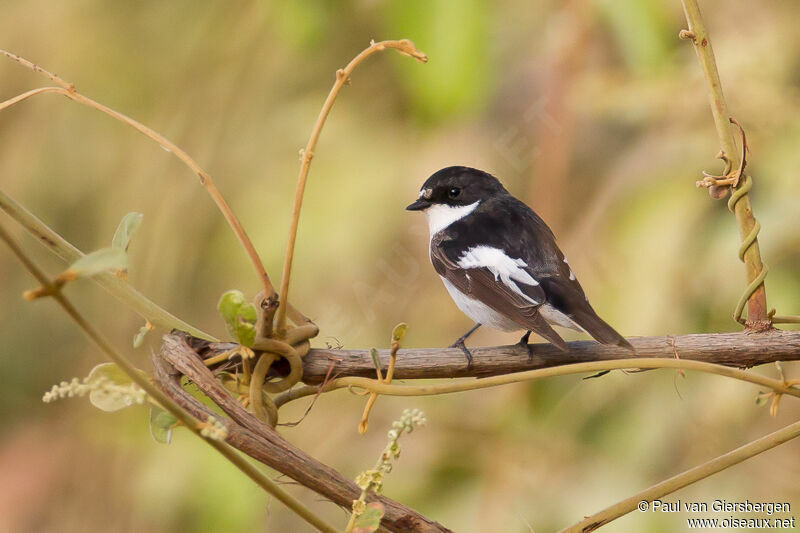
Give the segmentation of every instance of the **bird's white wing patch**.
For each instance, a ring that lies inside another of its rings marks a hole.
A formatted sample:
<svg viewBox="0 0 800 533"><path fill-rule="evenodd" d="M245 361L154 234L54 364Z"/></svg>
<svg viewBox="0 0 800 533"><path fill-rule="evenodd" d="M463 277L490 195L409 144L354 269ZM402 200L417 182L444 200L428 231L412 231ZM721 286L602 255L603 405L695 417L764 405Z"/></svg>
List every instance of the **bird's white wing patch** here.
<svg viewBox="0 0 800 533"><path fill-rule="evenodd" d="M451 225L453 223L468 215L478 207L480 200L465 206L458 206L454 207L443 204L433 204L425 210L429 225L430 236L433 237L435 234Z"/></svg>
<svg viewBox="0 0 800 533"><path fill-rule="evenodd" d="M576 280L575 274L573 272L570 267L569 272L569 279L573 281ZM563 260L564 263L568 265L569 265L568 261L566 257L564 257Z"/></svg>
<svg viewBox="0 0 800 533"><path fill-rule="evenodd" d="M476 268L487 268L494 276L496 281L500 281L517 294L536 305L541 303L522 292L516 282L538 287L539 283L523 268L528 266L524 260L511 258L501 249L485 245L481 245L470 248L462 254L457 264L461 268L465 269Z"/></svg>

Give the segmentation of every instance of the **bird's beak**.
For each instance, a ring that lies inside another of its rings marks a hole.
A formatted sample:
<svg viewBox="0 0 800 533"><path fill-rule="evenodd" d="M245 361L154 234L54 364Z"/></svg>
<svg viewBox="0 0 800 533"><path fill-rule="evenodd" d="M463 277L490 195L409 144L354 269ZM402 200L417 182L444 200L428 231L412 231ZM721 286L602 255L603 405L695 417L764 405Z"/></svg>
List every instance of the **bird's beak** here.
<svg viewBox="0 0 800 533"><path fill-rule="evenodd" d="M431 201L421 198L406 207L406 210L413 211L419 211L424 210L431 206Z"/></svg>

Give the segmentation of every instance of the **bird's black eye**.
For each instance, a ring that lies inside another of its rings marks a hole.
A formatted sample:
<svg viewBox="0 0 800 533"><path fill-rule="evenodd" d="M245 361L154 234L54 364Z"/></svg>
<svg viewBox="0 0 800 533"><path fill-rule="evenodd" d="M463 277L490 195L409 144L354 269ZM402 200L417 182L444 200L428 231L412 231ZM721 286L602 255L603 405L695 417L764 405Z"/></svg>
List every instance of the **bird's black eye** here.
<svg viewBox="0 0 800 533"><path fill-rule="evenodd" d="M448 189L448 197L450 198L454 198L458 197L461 191L460 188L455 187Z"/></svg>

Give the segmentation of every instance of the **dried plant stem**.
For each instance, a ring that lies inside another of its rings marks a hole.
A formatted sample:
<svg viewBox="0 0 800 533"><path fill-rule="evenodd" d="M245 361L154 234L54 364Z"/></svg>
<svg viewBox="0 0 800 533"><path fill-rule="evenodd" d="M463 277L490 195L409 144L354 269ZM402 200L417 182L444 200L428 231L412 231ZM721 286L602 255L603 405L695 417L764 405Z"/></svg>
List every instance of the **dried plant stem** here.
<svg viewBox="0 0 800 533"><path fill-rule="evenodd" d="M800 316L792 315L772 315L772 323L789 323L800 324Z"/></svg>
<svg viewBox="0 0 800 533"><path fill-rule="evenodd" d="M253 245L241 224L213 182L209 174L202 169L185 151L152 129L125 115L103 105L77 92L72 84L49 72L21 57L1 49L1 54L36 72L40 73L59 85L59 87L47 87L32 90L4 102L0 103L0 111L5 109L28 98L39 94L52 93L60 94L74 101L99 111L135 129L156 142L163 148L172 153L197 175L201 183L221 212L232 229L248 256L259 277L265 297L274 296L275 292L268 275Z"/></svg>
<svg viewBox="0 0 800 533"><path fill-rule="evenodd" d="M120 367L130 379L146 392L155 402L169 412L184 425L218 451L228 460L271 495L283 503L302 518L319 530L328 533L334 533L338 531L318 517L299 501L280 487L230 446L214 438L208 438L201 435L202 424L156 387L144 376L137 369L126 357L112 347L99 332L93 328L59 290L53 290L50 294L79 327L108 357L112 361ZM33 263L1 225L0 227L0 240L4 241L27 269L43 287L51 287L53 282Z"/></svg>
<svg viewBox="0 0 800 533"><path fill-rule="evenodd" d="M600 344L594 341L570 341L568 354L547 343L529 344L530 353L519 345L476 347L471 348L474 357L472 366L468 368L462 351L457 348L425 348L405 349L399 350L393 377L400 380L469 377L485 377L585 362L630 359L630 352L619 347ZM800 360L800 331L773 329L766 332L755 333L746 331L645 337L631 337L627 339L634 347L638 357L675 359L677 350L679 359L687 359L739 368L747 368L782 361ZM335 376L371 377L376 375L376 365L370 350L353 349L314 348L303 359L303 382L307 384L320 384ZM202 358L208 358L238 347L232 343L211 343L202 348ZM378 364L384 372L391 359L391 350L378 350Z"/></svg>
<svg viewBox="0 0 800 533"><path fill-rule="evenodd" d="M711 43L697 0L681 0L689 28L688 32L682 32L681 36L692 41L706 81L713 117L721 148L731 168L737 168L741 162L741 158L736 149L734 131L731 127L730 116L724 96ZM762 281L748 299L747 326L756 329L768 328L770 323L768 317L765 287ZM747 242L752 233L757 231L757 225L748 196L744 194L732 207L736 218L741 240ZM753 238L752 244L746 247L742 259L745 264L748 283L753 283L764 270L757 239ZM745 187L747 179L741 179L738 188Z"/></svg>
<svg viewBox="0 0 800 533"><path fill-rule="evenodd" d="M216 340L213 336L181 320L168 312L137 291L126 282L112 273L108 272L91 277L95 282L112 295L132 309L150 323L168 329L177 329L188 332L197 337L209 340ZM25 228L38 242L67 263L73 263L84 254L0 189L0 209Z"/></svg>
<svg viewBox="0 0 800 533"><path fill-rule="evenodd" d="M586 518L580 522L561 531L561 533L587 532L592 531L636 509L639 502L644 501L650 502L742 462L761 453L800 436L800 422L796 422L781 429L673 477L651 487Z"/></svg>
<svg viewBox="0 0 800 533"><path fill-rule="evenodd" d="M266 465L280 472L313 491L347 509L351 508L353 500L358 498L360 490L356 484L332 468L318 461L284 439L274 428L260 420L250 411L244 408L203 363L193 348L188 344L192 340L183 334L164 334L162 347L158 355L153 354L154 375L156 384L167 394L198 419L205 419L211 412L208 407L190 395L179 384L181 375L187 377L207 396L229 416L224 421L228 429L228 443ZM401 504L383 496L375 496L385 508L386 513L381 523L381 529L401 533L446 533L448 529Z"/></svg>
<svg viewBox="0 0 800 533"><path fill-rule="evenodd" d="M308 143L303 151L302 156L292 214L292 218L289 232L280 288L280 297L283 302L288 301L288 292L300 212L309 169L316 145L328 115L342 87L349 82L349 76L360 63L373 54L388 48L392 48L421 62L427 62L427 55L417 50L413 43L406 39L374 42L350 61L345 68L336 71L336 80L326 99L314 125ZM277 312L277 331L280 336L285 330L287 306L281 305Z"/></svg>
<svg viewBox="0 0 800 533"><path fill-rule="evenodd" d="M382 383L391 384L393 378L397 357L397 353L400 347L399 341L393 338L390 353L390 362L385 377L382 376L380 367L376 365L376 370L378 382ZM359 434L365 434L368 428L369 415L378 395L377 393L370 393L358 427Z"/></svg>
<svg viewBox="0 0 800 533"><path fill-rule="evenodd" d="M345 388L352 389L361 389L370 393L392 396L426 396L469 391L557 376L622 369L647 369L670 368L698 371L727 377L769 388L780 394L786 394L800 398L800 388L789 386L785 382L738 369L720 365L685 359L631 358L627 359L579 363L488 377L482 379L423 385L396 385L362 377L344 377L335 379L324 385L323 392ZM292 392L291 400L315 394L320 390L320 386L306 386Z"/></svg>

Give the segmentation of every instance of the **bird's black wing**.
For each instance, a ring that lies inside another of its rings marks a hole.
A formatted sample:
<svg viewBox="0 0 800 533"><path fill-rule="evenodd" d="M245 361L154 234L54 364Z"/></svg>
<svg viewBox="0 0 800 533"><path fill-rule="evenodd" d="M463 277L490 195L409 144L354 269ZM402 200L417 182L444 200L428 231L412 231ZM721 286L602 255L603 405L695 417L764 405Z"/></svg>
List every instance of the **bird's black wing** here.
<svg viewBox="0 0 800 533"><path fill-rule="evenodd" d="M544 294L543 300L537 298L538 302L548 304L565 315L599 342L606 344L615 344L633 350L630 344L610 326L599 317L590 305L582 288L559 247L551 230L541 218L525 204L510 195L503 195L480 206L474 213L475 217L470 227L470 233L477 243L486 242L505 250L511 256L522 259L526 264L525 270L540 283L538 287ZM447 229L454 234L464 232L465 228L457 222Z"/></svg>
<svg viewBox="0 0 800 533"><path fill-rule="evenodd" d="M520 273L516 279L494 273L491 268L477 265L465 268L464 264L465 250L457 246L453 240L448 239L446 232L440 232L431 240L430 255L431 261L437 273L451 283L460 291L469 297L480 301L492 309L505 316L524 329L533 331L549 341L563 351L569 351L566 343L539 313L538 308L546 299L545 291L538 283L532 284L524 283L518 279L527 279ZM529 275L524 266L519 265L518 268Z"/></svg>
<svg viewBox="0 0 800 533"><path fill-rule="evenodd" d="M600 343L618 345L633 351L633 348L627 340L596 314L579 282L571 269L565 256L556 243L554 235L538 215L525 205L512 197L509 198L524 208L526 220L520 225L527 234L527 239L521 239L522 242L535 242L537 246L519 252L535 275L546 295L546 303L561 312Z"/></svg>
<svg viewBox="0 0 800 533"><path fill-rule="evenodd" d="M540 284L547 296L547 303L565 315L599 342L605 344L619 345L634 352L632 345L606 322L600 318L591 306L580 287L576 288L576 280L572 280L553 277L544 277L540 279Z"/></svg>

